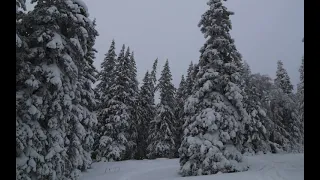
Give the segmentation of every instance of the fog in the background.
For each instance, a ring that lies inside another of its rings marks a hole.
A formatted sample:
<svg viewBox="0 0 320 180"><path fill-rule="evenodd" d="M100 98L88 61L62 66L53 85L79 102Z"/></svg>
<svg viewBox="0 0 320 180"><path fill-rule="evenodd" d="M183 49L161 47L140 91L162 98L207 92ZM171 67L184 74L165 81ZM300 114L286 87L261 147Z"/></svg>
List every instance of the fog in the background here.
<svg viewBox="0 0 320 180"><path fill-rule="evenodd" d="M95 62L96 67L100 70L100 64L109 48L112 39L115 39L118 54L122 44L129 45L134 52L138 70L138 78L140 83L146 71L151 69L153 61L159 57L158 72L159 75L166 59L168 58L173 77L174 84L178 86L182 74L186 74L187 69L190 61L197 62L199 58L199 49L204 44L204 39L197 25L202 15L208 8L206 4L207 0L84 0L88 7L91 19L96 18L97 24L97 29L100 35L97 38L95 47L98 51ZM225 3L228 9L235 12L235 15L231 17L233 28L231 34L234 39L239 52L243 55L243 60L246 60L249 64L253 73L259 72L263 74L267 74L273 78L275 75L277 60L282 60L290 76L294 87L299 81L299 74L298 70L301 63L301 59L304 53L304 46L302 42L304 35L304 0L230 0Z"/></svg>

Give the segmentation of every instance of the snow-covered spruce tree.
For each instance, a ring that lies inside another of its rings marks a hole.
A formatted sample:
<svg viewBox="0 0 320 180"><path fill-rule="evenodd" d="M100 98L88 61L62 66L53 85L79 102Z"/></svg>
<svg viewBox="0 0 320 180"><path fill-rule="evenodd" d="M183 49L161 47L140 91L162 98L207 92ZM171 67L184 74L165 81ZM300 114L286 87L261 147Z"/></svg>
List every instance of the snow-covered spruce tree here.
<svg viewBox="0 0 320 180"><path fill-rule="evenodd" d="M98 74L98 79L99 83L97 85L95 89L96 95L95 94L97 101L98 99L98 105L96 111L100 113L100 110L105 108L107 107L107 103L110 98L111 93L110 92L111 86L113 85L116 71L115 72L116 64L116 56L117 56L115 52L115 42L113 39L112 42L108 51L105 55L105 57L102 63L101 64L101 70ZM100 129L105 125L105 121L98 121L98 123L95 136L94 147L93 146L94 151L92 155L94 159L96 159L97 151L99 147L99 140L101 136L102 136L104 132L105 131Z"/></svg>
<svg viewBox="0 0 320 180"><path fill-rule="evenodd" d="M155 103L155 96L157 81L156 75L157 73L157 69L158 59L156 59L153 64L153 66L151 71L152 72L145 75L141 89L138 96L138 104L137 119L138 135L136 143L137 143L137 152L135 156L135 159L142 159L147 158L147 148L148 144L147 141L149 133L149 128L150 122L154 119L156 106Z"/></svg>
<svg viewBox="0 0 320 180"><path fill-rule="evenodd" d="M272 148L272 152L278 153L277 152L285 151L289 152L294 151L302 151L301 140L300 124L297 112L296 102L286 93L279 87L275 86L270 93L270 116L272 120L275 124L274 130L271 131L270 136L270 141L275 143Z"/></svg>
<svg viewBox="0 0 320 180"><path fill-rule="evenodd" d="M113 76L112 75L113 82L110 87L108 93L108 99L101 103L101 110L98 111L98 129L97 127L99 143L95 148L96 160L99 161L114 161L123 160L126 149L127 139L127 131L129 126L128 121L129 116L127 110L128 112L128 107L124 104L121 96L123 92L123 88L120 84L120 69L123 67L120 67L120 62L124 62L125 45L123 45L117 58Z"/></svg>
<svg viewBox="0 0 320 180"><path fill-rule="evenodd" d="M128 46L128 48L125 57L125 59L127 67L124 68L129 70L128 71L128 90L129 94L127 98L127 103L130 109L130 117L128 135L129 133L128 142L128 148L127 152L126 159L132 159L134 158L136 153L137 153L137 145L138 131L137 127L138 115L138 100L139 90L138 86L137 73L136 64L134 56L134 52L130 53L130 50Z"/></svg>
<svg viewBox="0 0 320 180"><path fill-rule="evenodd" d="M46 139L47 139L45 130L40 124L38 120L40 113L34 114L32 110L36 110L30 102L32 102L29 94L32 89L37 89L38 83L28 78L32 77L31 72L34 67L28 61L28 40L29 35L26 31L24 24L26 14L21 10L26 10L25 4L25 0L16 0L16 180L31 180L32 177L45 177L44 173L41 168L46 168L44 157L45 153L41 153L44 149L47 143ZM40 97L34 97L33 100L41 100Z"/></svg>
<svg viewBox="0 0 320 180"><path fill-rule="evenodd" d="M190 176L214 174L220 172L224 173L231 172L245 171L249 168L242 164L242 154L236 149L241 147L242 143L241 134L243 123L250 119L243 104L244 91L240 89L241 79L241 56L234 45L234 41L230 36L231 22L229 16L233 14L222 4L222 0L209 0L208 4L210 8L202 16L199 26L206 39L204 46L200 49L201 54L199 64L199 70L193 90L192 96L190 96L185 104L186 121L184 125L184 137L179 151L180 161L180 172L182 176Z"/></svg>
<svg viewBox="0 0 320 180"><path fill-rule="evenodd" d="M244 99L244 103L246 104L246 108L247 112L251 115L251 121L245 122L244 136L245 138L243 146L244 148L242 152L243 153L256 154L254 153L262 152L266 153L271 151L268 141L268 137L266 129L264 125L268 122L266 115L266 109L263 108L261 104L262 98L262 93L261 95L256 86L256 82L252 80L252 76L250 68L248 64L245 61L243 64L243 71L242 78L244 81L244 88L247 96Z"/></svg>
<svg viewBox="0 0 320 180"><path fill-rule="evenodd" d="M110 88L109 94L109 98L103 108L99 111L98 115L99 125L98 131L100 132L99 145L95 150L96 156L97 161L116 161L123 160L128 158L128 152L135 144L133 140L130 136L131 127L133 119L131 114L132 110L132 104L134 100L133 93L131 86L132 81L132 77L128 77L133 74L132 73L130 65L132 64L130 61L130 53L129 49L125 52L125 46L124 44L118 56L116 63L114 79L113 83Z"/></svg>
<svg viewBox="0 0 320 180"><path fill-rule="evenodd" d="M129 59L130 65L130 76L132 80L130 81L132 81L131 85L134 92L134 95L137 95L139 91L138 87L139 83L137 79L137 71L136 64L134 56L134 52L132 50L131 55Z"/></svg>
<svg viewBox="0 0 320 180"><path fill-rule="evenodd" d="M289 145L290 139L289 141L290 136L289 132L285 129L283 123L276 118L275 118L278 111L273 112L274 109L279 109L274 105L277 105L276 100L276 96L279 88L275 87L271 78L265 75L255 74L250 75L250 84L254 85L254 92L260 96L260 100L261 108L266 111L266 115L263 119L263 124L266 129L267 142L271 152L276 153L289 149L290 143Z"/></svg>
<svg viewBox="0 0 320 180"><path fill-rule="evenodd" d="M192 89L194 85L194 75L193 77L194 70L194 66L192 62L191 62L187 71L186 83L185 87L186 85L185 92L187 96L190 96L192 93Z"/></svg>
<svg viewBox="0 0 320 180"><path fill-rule="evenodd" d="M96 124L96 119L90 110L94 105L91 86L92 79L90 78L93 67L90 60L95 37L97 33L94 28L94 24L88 17L88 13L87 8L82 1L63 0L57 1L42 1L38 0L34 10L28 13L23 20L23 24L25 33L28 37L28 44L30 51L28 58L29 72L26 80L17 93L17 98L20 103L17 106L17 115L25 125L21 131L26 134L28 144L17 153L17 179L76 179L79 175L80 170L84 170L90 166L91 160L89 153L92 143L92 126Z"/></svg>
<svg viewBox="0 0 320 180"><path fill-rule="evenodd" d="M304 56L302 59L302 63L299 69L300 75L300 81L298 85L297 91L298 99L298 111L299 117L301 124L302 142L304 145Z"/></svg>
<svg viewBox="0 0 320 180"><path fill-rule="evenodd" d="M95 20L90 25L84 26L86 28L87 32L84 31L84 36L88 39L78 39L83 40L87 45L83 48L86 50L86 54L84 56L85 61L78 68L78 79L74 102L76 102L72 109L73 115L70 119L69 125L71 125L67 136L70 141L67 153L72 164L79 170L83 171L90 168L92 162L91 157L91 153L93 148L94 140L94 131L97 124L97 118L94 112L96 110L97 104L95 93L92 87L96 80L97 75L97 71L93 64L95 57L95 52L98 52L93 48L96 36L98 36L98 33L95 29Z"/></svg>
<svg viewBox="0 0 320 180"><path fill-rule="evenodd" d="M182 127L184 123L184 103L187 96L186 95L186 82L184 78L184 75L182 75L181 80L179 86L178 90L177 88L177 92L175 95L176 106L175 111L175 130L176 128L175 135L175 143L176 147L175 154L174 156L177 158L179 157L178 152L178 150L181 144L182 134L183 136L183 131Z"/></svg>
<svg viewBox="0 0 320 180"><path fill-rule="evenodd" d="M301 129L302 125L299 119L298 110L295 99L294 94L292 94L293 86L290 81L289 75L283 67L283 63L280 61L278 61L277 64L278 65L276 73L275 84L275 88L272 92L274 96L273 100L274 116L273 121L281 121L284 127L290 134L289 138L291 146L285 150L290 151L301 151L302 137Z"/></svg>
<svg viewBox="0 0 320 180"><path fill-rule="evenodd" d="M102 107L106 107L105 106L106 101L110 98L109 95L110 88L114 81L115 72L116 62L115 43L115 42L113 39L112 42L108 51L105 55L105 57L102 63L101 64L101 70L98 75L99 84L97 84L96 88L97 92L99 95L98 99L99 99L101 108Z"/></svg>
<svg viewBox="0 0 320 180"><path fill-rule="evenodd" d="M268 106L270 102L270 93L273 87L274 87L272 79L267 75L262 75L258 73L256 74L252 74L250 77L250 83L254 84L257 92L261 95L261 104L264 109L268 109Z"/></svg>
<svg viewBox="0 0 320 180"><path fill-rule="evenodd" d="M154 105L154 94L152 90L153 84L150 74L147 72L144 77L142 86L141 86L138 98L138 102L137 121L137 128L138 132L137 143L137 152L135 158L136 159L142 159L146 158L147 150L146 152L147 146L147 142L149 126L150 122L154 119L154 114L155 110Z"/></svg>
<svg viewBox="0 0 320 180"><path fill-rule="evenodd" d="M290 122L295 122L297 116L295 108L295 101L293 101L291 96L285 93L278 87L273 84L271 78L267 76L258 74L252 74L250 80L252 85L254 85L254 90L260 97L260 107L266 112L266 116L263 119L262 123L266 129L267 143L269 144L271 152L276 153L284 151L303 151L302 147L299 141L295 140L295 139L290 130L289 126L294 127L292 123L284 123L288 120ZM298 128L300 123L298 121L297 123ZM299 131L297 131L298 135L299 138ZM250 95L250 93L247 94Z"/></svg>
<svg viewBox="0 0 320 180"><path fill-rule="evenodd" d="M298 105L298 109L299 117L301 124L302 142L303 145L304 143L304 57L302 57L302 61L301 65L299 69L300 75L300 81L298 85L297 84L297 89ZM304 42L304 38L303 38L302 42Z"/></svg>
<svg viewBox="0 0 320 180"><path fill-rule="evenodd" d="M147 157L152 159L155 158L164 158L162 157L171 158L174 156L175 144L174 140L175 130L174 124L175 122L174 110L176 105L174 97L175 93L175 89L172 83L172 77L169 66L168 60L167 60L161 73L161 76L159 80L158 89L160 92L160 102L156 109L156 113L154 119L150 123L149 129L148 144L147 150L148 152Z"/></svg>
<svg viewBox="0 0 320 180"><path fill-rule="evenodd" d="M293 86L290 81L290 78L286 70L284 69L282 61L279 60L277 63L277 68L275 81L275 85L282 89L284 93L289 94L291 94L293 89Z"/></svg>
<svg viewBox="0 0 320 180"><path fill-rule="evenodd" d="M186 93L186 82L183 74L181 77L181 80L179 86L175 95L176 102L177 106L175 107L177 107L176 116L178 118L183 117L184 110L183 105L184 107L184 102L186 94L185 91Z"/></svg>
<svg viewBox="0 0 320 180"><path fill-rule="evenodd" d="M300 96L301 94L300 99L301 97L300 101L301 105L300 103L301 107L300 105L300 110L302 113L303 115L304 113L304 56L302 59L302 63L299 69L300 75L300 82L298 86L298 92Z"/></svg>

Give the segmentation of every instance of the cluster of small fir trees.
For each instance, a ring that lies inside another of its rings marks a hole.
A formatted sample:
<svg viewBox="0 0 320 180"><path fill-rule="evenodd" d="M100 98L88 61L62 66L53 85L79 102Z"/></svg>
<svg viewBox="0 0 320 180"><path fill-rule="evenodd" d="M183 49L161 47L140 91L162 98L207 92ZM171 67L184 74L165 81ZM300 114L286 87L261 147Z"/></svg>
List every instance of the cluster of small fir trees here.
<svg viewBox="0 0 320 180"><path fill-rule="evenodd" d="M97 98L99 103L97 111L98 123L96 130L93 156L96 161L117 161L129 159L137 159L167 157L173 157L174 153L177 149L175 141L176 132L175 129L176 123L175 116L175 88L172 83L172 78L168 62L167 60L158 83L156 76L158 58L154 62L151 73L147 72L143 80L141 87L138 86L136 65L134 57L134 53L130 51L129 46L126 50L124 44L117 57L115 50L115 41L113 40L109 49L101 65L101 70L98 75L99 84L96 86ZM160 103L155 105L154 98L156 90L160 91Z"/></svg>

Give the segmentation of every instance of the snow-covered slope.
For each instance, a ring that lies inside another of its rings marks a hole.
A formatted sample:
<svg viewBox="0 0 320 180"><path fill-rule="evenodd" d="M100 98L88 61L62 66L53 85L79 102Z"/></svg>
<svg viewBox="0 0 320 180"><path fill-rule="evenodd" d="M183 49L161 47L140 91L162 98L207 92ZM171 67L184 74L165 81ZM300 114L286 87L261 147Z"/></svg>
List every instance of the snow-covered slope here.
<svg viewBox="0 0 320 180"><path fill-rule="evenodd" d="M269 154L267 155L262 155L249 157L245 157L247 160L250 167L249 171L237 173L219 174L207 176L187 177L182 177L178 174L179 164L179 159L167 159L145 160L138 161L134 160L118 162L96 163L93 164L93 168L84 173L80 180L174 180L178 179L181 180L233 180L304 180L304 154Z"/></svg>

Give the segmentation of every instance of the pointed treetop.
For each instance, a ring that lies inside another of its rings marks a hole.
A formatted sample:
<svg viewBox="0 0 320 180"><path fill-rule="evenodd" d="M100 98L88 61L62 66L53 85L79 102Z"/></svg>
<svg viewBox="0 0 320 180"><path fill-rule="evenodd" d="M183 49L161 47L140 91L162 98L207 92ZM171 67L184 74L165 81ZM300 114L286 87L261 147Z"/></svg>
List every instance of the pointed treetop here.
<svg viewBox="0 0 320 180"><path fill-rule="evenodd" d="M166 74L164 73L170 72L170 77L171 75L170 68L169 67L169 63L168 58L165 63L164 68L162 72L162 73ZM171 79L172 79L172 78L171 77Z"/></svg>
<svg viewBox="0 0 320 180"><path fill-rule="evenodd" d="M145 74L144 80L146 78L148 78L149 74L149 73L148 69Z"/></svg>
<svg viewBox="0 0 320 180"><path fill-rule="evenodd" d="M135 69L136 69L136 64L134 55L134 51L131 52L130 60Z"/></svg>
<svg viewBox="0 0 320 180"><path fill-rule="evenodd" d="M150 75L153 83L155 87L157 80L156 76L157 70L158 58L154 61L153 65L152 70Z"/></svg>
<svg viewBox="0 0 320 180"><path fill-rule="evenodd" d="M280 60L278 60L277 63L278 67L281 68L283 67L283 62Z"/></svg>
<svg viewBox="0 0 320 180"><path fill-rule="evenodd" d="M124 57L125 49L125 45L123 43L122 49L121 49L118 57L120 57L118 58Z"/></svg>
<svg viewBox="0 0 320 180"><path fill-rule="evenodd" d="M181 85L185 86L186 82L184 75L181 76L180 87Z"/></svg>
<svg viewBox="0 0 320 180"><path fill-rule="evenodd" d="M156 68L157 67L158 59L157 57L153 64L153 68Z"/></svg>
<svg viewBox="0 0 320 180"><path fill-rule="evenodd" d="M134 71L136 72L136 65L134 54L134 51L131 52L130 60L134 69L135 69Z"/></svg>
<svg viewBox="0 0 320 180"><path fill-rule="evenodd" d="M245 61L243 61L243 70L246 75L250 75L251 74L251 70L249 64Z"/></svg>
<svg viewBox="0 0 320 180"><path fill-rule="evenodd" d="M115 45L115 40L113 38L111 44Z"/></svg>
<svg viewBox="0 0 320 180"><path fill-rule="evenodd" d="M135 84L139 84L139 83L136 77L137 77L137 71L136 64L134 56L134 51L132 51L131 54L130 58L131 70L132 75L131 73L131 75L135 82ZM137 86L136 88L138 88Z"/></svg>
<svg viewBox="0 0 320 180"><path fill-rule="evenodd" d="M181 76L181 81L185 81L184 75Z"/></svg>
<svg viewBox="0 0 320 180"><path fill-rule="evenodd" d="M185 87L186 81L184 75L181 75L181 80L179 84L179 88L184 88L184 85Z"/></svg>
<svg viewBox="0 0 320 180"><path fill-rule="evenodd" d="M134 51L131 52L130 60L134 69L136 69L136 64L134 55Z"/></svg>
<svg viewBox="0 0 320 180"><path fill-rule="evenodd" d="M186 95L185 93L186 91L186 86L187 84L185 80L184 75L182 75L181 78L181 80L179 84L179 87L178 87L176 95L177 101L183 102Z"/></svg>
<svg viewBox="0 0 320 180"><path fill-rule="evenodd" d="M229 16L232 15L234 15L234 12L228 11L227 9L220 0L208 0L210 1L206 4L210 6L210 10L203 14L202 17L202 18L199 23L198 26L201 27L205 21L212 21L212 19L207 17L214 17L214 19L226 19L229 21L215 21L215 24L218 25L216 28L212 29L214 31L218 30L219 31L225 31L230 32L228 31L232 28ZM220 28L218 28L218 26L222 26L226 27L222 29ZM203 31L202 27L201 30L202 31ZM227 0L223 0L225 1Z"/></svg>
<svg viewBox="0 0 320 180"><path fill-rule="evenodd" d="M130 47L128 46L126 51L126 55L124 56L129 57L130 55Z"/></svg>
<svg viewBox="0 0 320 180"><path fill-rule="evenodd" d="M159 78L159 83L156 88L159 89L164 92L163 90L164 90L163 86L169 87L169 89L174 89L174 87L171 81L172 80L172 76L169 65L168 59L167 58L165 65L163 67L163 71L162 69L160 80ZM161 95L163 93L160 93L160 97Z"/></svg>
<svg viewBox="0 0 320 180"><path fill-rule="evenodd" d="M185 85L186 87L185 92L188 97L189 94L190 96L192 92L192 88L194 84L194 77L193 73L194 75L195 65L197 64L193 64L192 60L188 68L187 73L186 79L185 81Z"/></svg>
<svg viewBox="0 0 320 180"><path fill-rule="evenodd" d="M116 63L116 56L117 56L115 52L115 43L113 40L108 51L105 55L105 57L103 61L100 66L102 70L100 73L100 75L107 73L109 73L110 70L114 68L114 64Z"/></svg>
<svg viewBox="0 0 320 180"><path fill-rule="evenodd" d="M169 66L169 62L168 59L166 59L165 66Z"/></svg>
<svg viewBox="0 0 320 180"><path fill-rule="evenodd" d="M143 85L141 86L148 84L146 83L150 82L150 76L149 78L150 75L148 70L145 74L145 75L142 81L143 81Z"/></svg>
<svg viewBox="0 0 320 180"><path fill-rule="evenodd" d="M239 68L241 65L241 54L237 50L233 39L231 38L230 31L232 27L230 16L234 14L233 12L227 10L227 8L223 5L222 0L209 0L208 5L210 6L208 10L203 14L201 19L198 25L201 31L206 39L206 43L204 45L200 50L201 55L200 56L199 66L200 66L202 70L204 64L208 65L207 61L212 62L216 62L213 64L220 64L221 62L226 63L231 63Z"/></svg>
<svg viewBox="0 0 320 180"><path fill-rule="evenodd" d="M158 58L157 57L153 64L152 71L152 73L156 73L157 66L158 62Z"/></svg>
<svg viewBox="0 0 320 180"><path fill-rule="evenodd" d="M114 49L115 51L115 42L114 39L111 43L111 44L108 51L105 55L106 56L110 55L110 52L114 52L115 54Z"/></svg>
<svg viewBox="0 0 320 180"><path fill-rule="evenodd" d="M189 76L189 72L190 74L192 70L193 72L194 66L192 60L191 63L189 65L187 72L187 74L188 72L187 77Z"/></svg>
<svg viewBox="0 0 320 180"><path fill-rule="evenodd" d="M280 88L286 93L288 94L292 93L293 87L293 86L290 81L290 78L287 72L284 68L283 65L283 63L280 59L277 63L277 67L276 76L275 81L274 79L276 85Z"/></svg>

